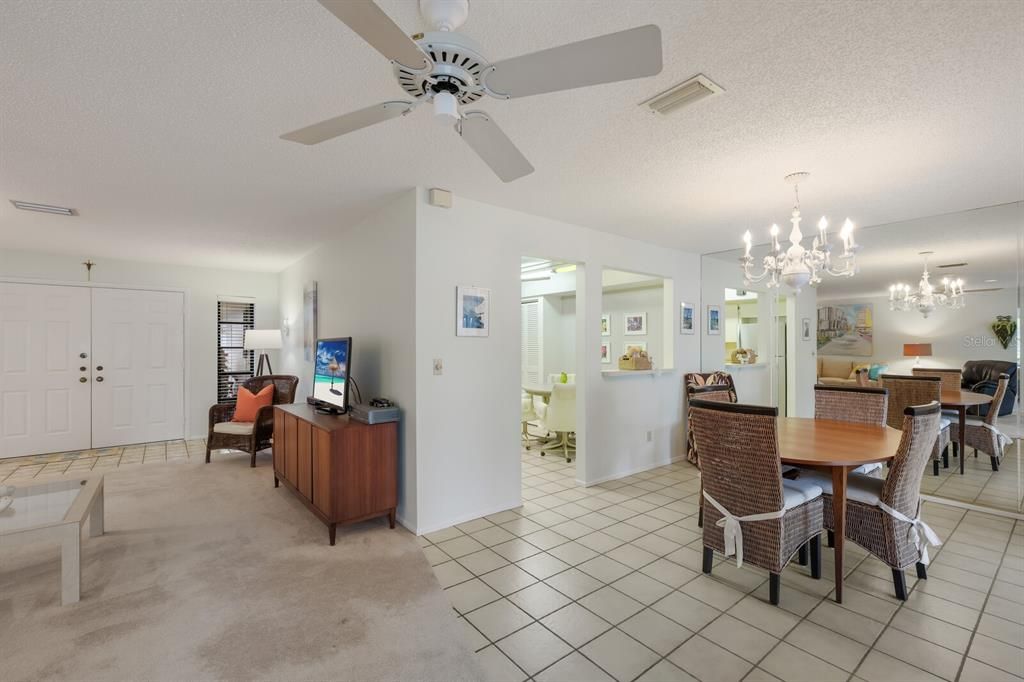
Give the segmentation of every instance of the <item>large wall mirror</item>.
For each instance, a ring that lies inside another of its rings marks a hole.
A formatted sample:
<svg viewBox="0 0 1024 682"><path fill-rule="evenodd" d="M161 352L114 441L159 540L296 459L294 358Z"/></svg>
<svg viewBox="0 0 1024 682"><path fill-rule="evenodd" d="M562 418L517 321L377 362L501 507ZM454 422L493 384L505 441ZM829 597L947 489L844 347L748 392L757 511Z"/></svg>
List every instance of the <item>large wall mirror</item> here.
<svg viewBox="0 0 1024 682"><path fill-rule="evenodd" d="M1022 469L1022 439L1024 432L1020 391L1022 268L1024 261L1024 202L1018 202L857 230L859 272L853 277L826 277L818 286L797 292L744 283L739 262L743 249L705 255L702 260L701 371L729 370L735 377L739 401L779 406L781 415L812 416L814 383L853 385L885 386L888 377L928 375L929 370L952 370L943 374L947 392L958 386L969 402L990 400L999 389L1000 375L1010 376L999 404L967 407L964 452L947 451L935 470L931 462L921 482L922 493L948 500L1018 513L1024 506L1024 473ZM724 322L721 334L709 333L705 320L709 309L720 309ZM756 362L747 364L750 354L737 360L735 349L748 346L755 350ZM950 292L952 300L941 301L921 296L930 285L934 294ZM767 250L765 245L752 251L758 263ZM956 424L959 416L951 405L947 416ZM873 474L884 478L885 468Z"/></svg>

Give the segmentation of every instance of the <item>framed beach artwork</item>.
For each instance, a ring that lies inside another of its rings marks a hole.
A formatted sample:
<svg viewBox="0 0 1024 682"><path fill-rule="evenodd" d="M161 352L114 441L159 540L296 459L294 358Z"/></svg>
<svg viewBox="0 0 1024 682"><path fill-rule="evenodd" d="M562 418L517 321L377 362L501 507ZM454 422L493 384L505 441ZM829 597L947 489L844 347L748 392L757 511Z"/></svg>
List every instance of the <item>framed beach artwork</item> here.
<svg viewBox="0 0 1024 682"><path fill-rule="evenodd" d="M860 356L868 357L873 355L873 303L853 303L825 305L817 308L817 347L819 355Z"/></svg>
<svg viewBox="0 0 1024 682"><path fill-rule="evenodd" d="M610 314L602 313L601 318L601 336L611 336L610 327Z"/></svg>
<svg viewBox="0 0 1024 682"><path fill-rule="evenodd" d="M680 304L680 334L687 335L691 335L695 333L694 313L695 309L694 305L684 302Z"/></svg>
<svg viewBox="0 0 1024 682"><path fill-rule="evenodd" d="M303 338L304 358L307 362L311 362L315 359L318 328L318 293L317 282L313 281L305 285L303 291Z"/></svg>
<svg viewBox="0 0 1024 682"><path fill-rule="evenodd" d="M490 318L489 309L490 289L465 286L457 286L456 308L457 336L478 337L489 337Z"/></svg>
<svg viewBox="0 0 1024 682"><path fill-rule="evenodd" d="M608 341L602 341L600 348L601 364L607 364L611 363L611 354L610 345Z"/></svg>
<svg viewBox="0 0 1024 682"><path fill-rule="evenodd" d="M628 313L624 315L624 329L623 333L626 335L647 335L647 313Z"/></svg>
<svg viewBox="0 0 1024 682"><path fill-rule="evenodd" d="M710 335L721 335L721 311L720 306L714 305L707 305L707 333Z"/></svg>

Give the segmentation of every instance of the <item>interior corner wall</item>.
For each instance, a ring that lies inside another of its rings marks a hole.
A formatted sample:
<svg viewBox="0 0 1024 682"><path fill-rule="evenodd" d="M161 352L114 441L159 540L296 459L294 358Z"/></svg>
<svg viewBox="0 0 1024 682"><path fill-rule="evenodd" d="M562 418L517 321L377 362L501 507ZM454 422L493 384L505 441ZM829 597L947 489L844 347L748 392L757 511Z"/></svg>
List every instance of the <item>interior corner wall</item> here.
<svg viewBox="0 0 1024 682"><path fill-rule="evenodd" d="M185 378L186 404L184 435L188 438L206 438L208 430L209 407L217 401L217 301L219 296L251 298L254 303L256 328L277 328L279 323L278 280L276 273L210 268L97 257L92 272L92 284L99 287L105 284L129 287L185 290L186 372ZM89 281L80 255L0 249L0 278L34 279L49 283L83 283ZM271 351L271 360L277 366L277 354Z"/></svg>
<svg viewBox="0 0 1024 682"><path fill-rule="evenodd" d="M673 279L673 326L678 329L678 302L697 300L700 292L699 256L455 196L452 209L428 206L423 188L417 200L416 235L416 420L418 531L423 533L521 504L520 428L520 304L523 294L519 260L525 255L579 263L576 308L577 437L579 448L576 477L587 485L665 464L684 455L681 373L699 368L699 336L674 334L674 369L656 375L602 376L600 358L601 272L605 267L654 274ZM490 289L490 333L484 338L456 336L456 288L459 284ZM443 360L443 374L433 375L432 360Z"/></svg>
<svg viewBox="0 0 1024 682"><path fill-rule="evenodd" d="M285 338L281 355L283 371L301 377L296 401L304 401L311 391L313 363L305 359L303 344L303 293L305 284L315 281L318 286L318 336L322 338L352 336L351 376L356 380L365 402L378 395L394 400L403 412L399 432L399 493L398 520L409 529L417 529L416 460L415 321L415 191L409 190L381 209L351 226L341 224L334 238L281 272L279 278L281 304L280 317L290 321L290 333Z"/></svg>

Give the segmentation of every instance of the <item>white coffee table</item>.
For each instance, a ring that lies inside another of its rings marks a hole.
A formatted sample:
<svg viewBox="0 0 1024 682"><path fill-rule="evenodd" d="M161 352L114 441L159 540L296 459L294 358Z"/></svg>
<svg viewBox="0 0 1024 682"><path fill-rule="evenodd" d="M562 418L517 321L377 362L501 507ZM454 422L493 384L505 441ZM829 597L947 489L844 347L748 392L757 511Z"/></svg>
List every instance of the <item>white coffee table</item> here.
<svg viewBox="0 0 1024 682"><path fill-rule="evenodd" d="M12 484L16 487L12 505L0 513L0 554L15 545L45 542L55 542L61 544L61 593L63 605L79 602L80 595L80 541L82 525L88 517L91 538L104 533L103 474L93 474L85 477L24 485Z"/></svg>

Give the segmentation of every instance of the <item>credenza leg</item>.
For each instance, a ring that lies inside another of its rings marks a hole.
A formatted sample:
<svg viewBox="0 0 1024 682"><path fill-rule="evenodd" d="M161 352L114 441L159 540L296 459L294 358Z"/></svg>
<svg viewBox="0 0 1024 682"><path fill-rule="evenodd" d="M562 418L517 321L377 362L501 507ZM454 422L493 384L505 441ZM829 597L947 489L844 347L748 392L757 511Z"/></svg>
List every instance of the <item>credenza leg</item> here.
<svg viewBox="0 0 1024 682"><path fill-rule="evenodd" d="M328 525L329 533L330 545L333 546L335 545L336 535L336 523L332 523Z"/></svg>
<svg viewBox="0 0 1024 682"><path fill-rule="evenodd" d="M393 508L389 511L388 515L389 527L394 530L395 526L395 509Z"/></svg>

